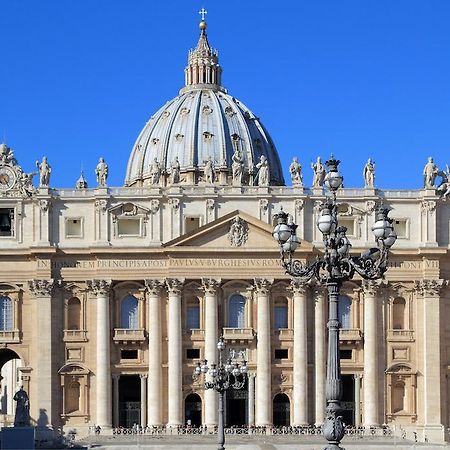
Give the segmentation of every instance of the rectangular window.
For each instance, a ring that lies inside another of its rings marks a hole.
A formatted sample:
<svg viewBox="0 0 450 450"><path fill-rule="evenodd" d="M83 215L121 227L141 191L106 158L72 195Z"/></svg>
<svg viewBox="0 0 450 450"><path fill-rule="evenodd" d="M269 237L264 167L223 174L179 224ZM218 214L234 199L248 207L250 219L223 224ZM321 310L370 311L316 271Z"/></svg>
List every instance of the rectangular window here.
<svg viewBox="0 0 450 450"><path fill-rule="evenodd" d="M341 226L345 226L347 229L346 235L349 236L355 236L355 219L353 218L347 218L339 217L339 225Z"/></svg>
<svg viewBox="0 0 450 450"><path fill-rule="evenodd" d="M284 328L288 328L288 310L287 306L283 305L279 305L281 306L275 306L274 309L274 328L277 329Z"/></svg>
<svg viewBox="0 0 450 450"><path fill-rule="evenodd" d="M288 349L275 349L275 359L279 359L279 360L283 359L287 359L289 358Z"/></svg>
<svg viewBox="0 0 450 450"><path fill-rule="evenodd" d="M406 219L394 219L393 226L398 238L408 238L408 220Z"/></svg>
<svg viewBox="0 0 450 450"><path fill-rule="evenodd" d="M119 236L140 236L140 220L138 219L118 219L117 221L118 233Z"/></svg>
<svg viewBox="0 0 450 450"><path fill-rule="evenodd" d="M12 208L0 208L0 236L13 236L14 224L14 209Z"/></svg>
<svg viewBox="0 0 450 450"><path fill-rule="evenodd" d="M124 360L137 360L138 358L138 350L121 350L121 359Z"/></svg>
<svg viewBox="0 0 450 450"><path fill-rule="evenodd" d="M200 349L192 348L188 349L186 349L186 359L199 359L200 357Z"/></svg>
<svg viewBox="0 0 450 450"><path fill-rule="evenodd" d="M66 218L65 223L65 234L67 238L78 238L82 237L82 219L80 218Z"/></svg>
<svg viewBox="0 0 450 450"><path fill-rule="evenodd" d="M197 229L200 227L200 218L198 217L186 217L185 220L185 233L188 233Z"/></svg>
<svg viewBox="0 0 450 450"><path fill-rule="evenodd" d="M186 314L187 312L186 321L186 327L188 330L195 329L199 329L200 327L200 309L198 305L194 305L192 306L188 306L187 309Z"/></svg>
<svg viewBox="0 0 450 450"><path fill-rule="evenodd" d="M352 352L351 348L350 350L343 349L345 350L340 350L340 359L347 360L351 360L352 358Z"/></svg>

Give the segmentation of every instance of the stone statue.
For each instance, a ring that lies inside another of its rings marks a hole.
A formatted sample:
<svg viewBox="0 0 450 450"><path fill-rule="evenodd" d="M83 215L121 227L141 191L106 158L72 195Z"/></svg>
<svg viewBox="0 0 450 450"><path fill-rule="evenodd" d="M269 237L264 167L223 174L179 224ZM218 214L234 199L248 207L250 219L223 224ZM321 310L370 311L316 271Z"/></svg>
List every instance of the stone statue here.
<svg viewBox="0 0 450 450"><path fill-rule="evenodd" d="M365 188L372 188L374 187L375 167L375 163L369 158L365 166L364 167L363 173L365 184Z"/></svg>
<svg viewBox="0 0 450 450"><path fill-rule="evenodd" d="M178 158L178 156L175 156L175 157L171 164L170 183L171 185L176 184L180 182L180 164Z"/></svg>
<svg viewBox="0 0 450 450"><path fill-rule="evenodd" d="M15 394L13 398L17 403L16 406L15 416L14 423L14 427L26 427L30 426L30 406L29 399L27 394L22 385L19 390Z"/></svg>
<svg viewBox="0 0 450 450"><path fill-rule="evenodd" d="M298 186L301 187L303 186L302 165L298 162L298 158L294 157L292 162L289 167L289 171L291 175L291 180L294 186Z"/></svg>
<svg viewBox="0 0 450 450"><path fill-rule="evenodd" d="M446 170L440 171L439 171L437 175L441 177L441 181L439 185L436 189L436 191L440 194L441 198L445 200L449 198L450 196L450 169L448 165L446 165Z"/></svg>
<svg viewBox="0 0 450 450"><path fill-rule="evenodd" d="M36 166L39 172L39 187L48 187L49 185L51 170L51 166L48 164L46 155L44 156L41 163L38 162L40 161L36 161Z"/></svg>
<svg viewBox="0 0 450 450"><path fill-rule="evenodd" d="M236 145L235 151L232 156L232 184L235 186L241 186L242 184L243 170L243 165L244 161L240 151Z"/></svg>
<svg viewBox="0 0 450 450"><path fill-rule="evenodd" d="M204 181L211 184L214 183L215 177L215 171L213 162L211 156L209 156L207 161L205 162L204 171Z"/></svg>
<svg viewBox="0 0 450 450"><path fill-rule="evenodd" d="M2 164L6 164L14 161L14 154L11 148L9 148L6 144L2 143L1 145L0 143L0 163Z"/></svg>
<svg viewBox="0 0 450 450"><path fill-rule="evenodd" d="M424 178L424 187L427 189L433 189L435 184L435 180L437 175L439 171L437 166L435 165L432 157L429 157L427 163L424 168L423 172Z"/></svg>
<svg viewBox="0 0 450 450"><path fill-rule="evenodd" d="M237 216L232 222L229 231L228 236L231 246L238 247L243 245L247 241L248 235L248 226L246 222Z"/></svg>
<svg viewBox="0 0 450 450"><path fill-rule="evenodd" d="M314 172L313 180L312 185L313 188L318 188L323 186L323 184L325 176L325 168L321 161L321 157L318 157L316 163L312 163L311 166Z"/></svg>
<svg viewBox="0 0 450 450"><path fill-rule="evenodd" d="M260 158L260 162L256 165L256 169L258 169L257 178L258 182L258 186L265 187L269 186L269 175L270 171L269 166L267 159L263 154Z"/></svg>
<svg viewBox="0 0 450 450"><path fill-rule="evenodd" d="M152 164L151 165L150 171L151 179L151 185L156 185L159 183L161 172L161 167L159 162L158 162L156 157L155 157Z"/></svg>
<svg viewBox="0 0 450 450"><path fill-rule="evenodd" d="M107 185L106 183L108 175L108 167L103 158L100 158L95 170L97 181L99 187L106 187Z"/></svg>

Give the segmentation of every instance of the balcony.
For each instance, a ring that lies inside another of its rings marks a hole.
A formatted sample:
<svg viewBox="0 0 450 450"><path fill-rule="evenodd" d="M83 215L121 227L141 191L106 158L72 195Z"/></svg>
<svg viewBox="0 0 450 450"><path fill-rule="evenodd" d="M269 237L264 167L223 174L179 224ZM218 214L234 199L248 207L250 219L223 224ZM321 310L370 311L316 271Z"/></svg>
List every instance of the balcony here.
<svg viewBox="0 0 450 450"><path fill-rule="evenodd" d="M144 329L128 329L114 328L114 335L113 339L116 344L122 343L123 344L133 344L140 343L145 341L145 333Z"/></svg>
<svg viewBox="0 0 450 450"><path fill-rule="evenodd" d="M293 329L285 328L279 328L281 329L276 329L272 331L272 336L279 339L281 341L292 341L294 335L294 331Z"/></svg>
<svg viewBox="0 0 450 450"><path fill-rule="evenodd" d="M20 334L19 330L9 330L7 331L4 330L0 331L0 344L16 343L20 343Z"/></svg>
<svg viewBox="0 0 450 450"><path fill-rule="evenodd" d="M246 342L250 342L254 339L255 335L253 328L223 328L223 336L226 341L236 342L240 342L242 343Z"/></svg>
<svg viewBox="0 0 450 450"><path fill-rule="evenodd" d="M415 340L414 331L410 330L392 329L387 331L387 340L390 341L396 341L411 342Z"/></svg>
<svg viewBox="0 0 450 450"><path fill-rule="evenodd" d="M360 329L340 329L340 332L339 337L340 343L344 343L349 345L353 345L358 344L362 342L362 333Z"/></svg>
<svg viewBox="0 0 450 450"><path fill-rule="evenodd" d="M187 340L196 341L203 341L204 339L204 334L205 334L203 329L186 329L184 332L185 337Z"/></svg>
<svg viewBox="0 0 450 450"><path fill-rule="evenodd" d="M85 330L64 330L64 342L85 342L88 340L87 337L87 331Z"/></svg>

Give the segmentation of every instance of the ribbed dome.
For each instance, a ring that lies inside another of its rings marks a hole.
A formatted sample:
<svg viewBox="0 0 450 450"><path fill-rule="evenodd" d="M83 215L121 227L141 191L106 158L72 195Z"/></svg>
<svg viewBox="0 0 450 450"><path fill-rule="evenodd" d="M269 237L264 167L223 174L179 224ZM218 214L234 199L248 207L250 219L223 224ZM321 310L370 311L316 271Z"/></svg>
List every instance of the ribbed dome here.
<svg viewBox="0 0 450 450"><path fill-rule="evenodd" d="M136 141L129 159L125 183L127 186L155 184L155 178L160 186L168 183L172 165L178 157L180 173L180 184L197 184L205 181L204 167L207 160L212 161L215 173L214 183L231 184L232 172L232 156L238 152L242 167L242 184L258 184L258 164L262 155L267 158L269 169L269 185L285 185L279 158L271 138L258 118L242 103L228 94L220 84L221 68L218 63L218 52L211 49L206 36L206 24L202 21L200 38L196 49L190 51L188 65L185 71L187 85L180 91L180 95L165 104L147 123ZM155 158L162 174L156 178L152 177L152 164L155 168Z"/></svg>

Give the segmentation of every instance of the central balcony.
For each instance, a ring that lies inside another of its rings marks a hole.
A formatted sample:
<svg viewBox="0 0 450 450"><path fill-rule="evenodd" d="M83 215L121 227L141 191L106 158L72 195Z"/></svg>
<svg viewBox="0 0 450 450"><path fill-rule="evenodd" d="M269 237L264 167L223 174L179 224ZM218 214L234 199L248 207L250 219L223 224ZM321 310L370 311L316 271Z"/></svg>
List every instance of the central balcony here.
<svg viewBox="0 0 450 450"><path fill-rule="evenodd" d="M20 343L20 334L19 330L4 330L0 331L0 343L2 344L15 343Z"/></svg>
<svg viewBox="0 0 450 450"><path fill-rule="evenodd" d="M128 329L114 328L114 335L113 339L116 344L122 343L126 345L129 344L133 344L140 343L145 341L145 333L144 329Z"/></svg>
<svg viewBox="0 0 450 450"><path fill-rule="evenodd" d="M358 344L362 342L362 333L360 329L340 329L339 336L340 343L349 344L347 345L352 345Z"/></svg>
<svg viewBox="0 0 450 450"><path fill-rule="evenodd" d="M253 328L223 328L223 336L225 340L234 343L243 343L247 342L248 343L252 341L255 337L255 333Z"/></svg>

